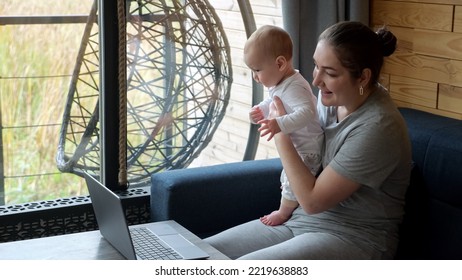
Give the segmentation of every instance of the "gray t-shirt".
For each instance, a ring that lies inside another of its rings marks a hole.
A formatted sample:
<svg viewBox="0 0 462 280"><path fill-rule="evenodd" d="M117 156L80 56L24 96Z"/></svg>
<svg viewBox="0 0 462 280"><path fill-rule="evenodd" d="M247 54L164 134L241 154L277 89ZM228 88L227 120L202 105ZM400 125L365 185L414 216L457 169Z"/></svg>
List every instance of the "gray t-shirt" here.
<svg viewBox="0 0 462 280"><path fill-rule="evenodd" d="M337 123L336 108L324 106L318 101L318 110L321 123L325 131L325 143L323 157L323 167L329 165L339 174L362 185L359 190L333 208L315 215L307 215L300 208L289 224L295 234L310 231L327 232L355 242L361 243L383 252L394 253L398 240L398 231L404 212L404 198L410 178L411 162L411 147L405 122L385 89L379 85L378 90L371 94L363 105L340 122Z"/></svg>

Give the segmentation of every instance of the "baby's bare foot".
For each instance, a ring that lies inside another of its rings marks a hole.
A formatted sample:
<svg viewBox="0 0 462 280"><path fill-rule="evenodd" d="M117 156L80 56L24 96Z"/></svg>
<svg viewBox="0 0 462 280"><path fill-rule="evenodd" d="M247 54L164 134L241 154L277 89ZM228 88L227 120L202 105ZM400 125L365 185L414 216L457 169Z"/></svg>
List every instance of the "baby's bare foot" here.
<svg viewBox="0 0 462 280"><path fill-rule="evenodd" d="M290 218L281 214L279 210L276 210L271 213L260 218L260 221L264 224L268 226L275 226L280 225L287 221Z"/></svg>

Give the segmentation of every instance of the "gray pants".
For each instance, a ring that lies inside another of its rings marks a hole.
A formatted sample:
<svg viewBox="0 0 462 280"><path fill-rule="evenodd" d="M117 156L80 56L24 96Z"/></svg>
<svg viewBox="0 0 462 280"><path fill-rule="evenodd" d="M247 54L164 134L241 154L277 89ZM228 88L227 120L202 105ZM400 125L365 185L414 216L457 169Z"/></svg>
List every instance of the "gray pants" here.
<svg viewBox="0 0 462 280"><path fill-rule="evenodd" d="M227 230L214 236L208 238L204 240L232 259L250 259L254 260L269 259L291 260L314 259L326 260L331 259L379 259L385 256L368 246L358 246L358 244L331 234L317 231L301 231L297 228L295 236L289 226L285 225L277 226L273 227L264 225L260 220L254 220Z"/></svg>

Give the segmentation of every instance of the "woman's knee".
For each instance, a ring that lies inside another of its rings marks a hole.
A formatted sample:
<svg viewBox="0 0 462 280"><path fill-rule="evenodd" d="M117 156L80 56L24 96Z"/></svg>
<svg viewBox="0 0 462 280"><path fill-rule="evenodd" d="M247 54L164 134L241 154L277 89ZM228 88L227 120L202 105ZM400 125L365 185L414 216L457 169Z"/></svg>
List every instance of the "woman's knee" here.
<svg viewBox="0 0 462 280"><path fill-rule="evenodd" d="M231 228L204 240L212 246L224 254L233 259L241 257L245 255L274 245L285 241L293 237L292 231L284 226L273 227L264 225L261 221L255 220L250 222Z"/></svg>

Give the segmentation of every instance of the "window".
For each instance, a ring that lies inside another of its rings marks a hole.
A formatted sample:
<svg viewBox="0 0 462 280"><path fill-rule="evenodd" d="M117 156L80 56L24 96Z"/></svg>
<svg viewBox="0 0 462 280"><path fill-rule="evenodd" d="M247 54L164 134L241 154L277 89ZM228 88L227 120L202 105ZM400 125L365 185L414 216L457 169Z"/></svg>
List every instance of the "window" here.
<svg viewBox="0 0 462 280"><path fill-rule="evenodd" d="M85 23L85 19L77 16L87 15L93 0L73 1L44 1L22 0L20 1L7 1L0 6L0 35L1 39L0 56L2 61L0 74L1 144L1 154L4 159L0 173L0 204L16 204L30 201L45 200L82 194L85 188L80 177L59 172L56 167L55 156L63 109L76 55ZM57 21L52 24L43 24L48 20Z"/></svg>
<svg viewBox="0 0 462 280"><path fill-rule="evenodd" d="M0 155L3 163L0 167L0 205L16 204L35 201L82 195L86 195L86 187L82 178L73 174L60 172L57 168L55 159L64 108L75 63L87 17L94 0L70 1L46 0L42 1L28 0L12 0L3 3L0 9L0 55L1 59L0 82L0 135ZM247 143L249 124L247 113L251 102L251 74L242 60L242 47L246 37L244 25L237 0L210 0L222 22L227 37L230 44L233 67L233 81L230 101L225 115L212 140L199 156L190 166L210 165L241 160ZM270 24L282 26L281 1L268 1L250 0L257 25ZM256 158L269 158L277 155L272 144L262 140Z"/></svg>

